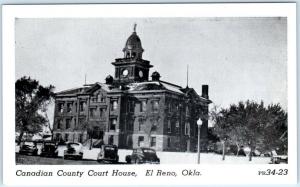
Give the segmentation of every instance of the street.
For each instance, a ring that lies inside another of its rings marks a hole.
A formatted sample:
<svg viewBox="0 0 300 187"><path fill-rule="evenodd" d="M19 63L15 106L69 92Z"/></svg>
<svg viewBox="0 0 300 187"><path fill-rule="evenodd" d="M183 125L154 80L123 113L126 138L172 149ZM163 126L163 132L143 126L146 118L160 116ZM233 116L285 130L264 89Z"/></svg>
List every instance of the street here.
<svg viewBox="0 0 300 187"><path fill-rule="evenodd" d="M56 158L52 158L46 157L23 155L16 153L16 164L19 165L90 165L109 164L113 164L109 162L102 162L100 163L95 160L84 159L82 160L66 160L60 157ZM125 164L121 162L120 162L117 164Z"/></svg>

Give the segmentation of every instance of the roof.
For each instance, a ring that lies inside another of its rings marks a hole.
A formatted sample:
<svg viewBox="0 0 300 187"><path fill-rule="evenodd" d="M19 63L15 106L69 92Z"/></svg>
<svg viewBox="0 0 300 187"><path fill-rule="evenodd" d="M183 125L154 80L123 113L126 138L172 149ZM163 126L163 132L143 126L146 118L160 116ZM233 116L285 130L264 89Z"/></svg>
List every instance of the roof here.
<svg viewBox="0 0 300 187"><path fill-rule="evenodd" d="M125 50L127 49L134 50L136 49L143 50L142 47L141 41L139 37L136 33L137 32L133 32L129 37L126 42L124 49Z"/></svg>
<svg viewBox="0 0 300 187"><path fill-rule="evenodd" d="M90 88L90 86L83 86L85 87L80 87L64 90L56 93L56 95L58 95L73 94L75 94L86 93L84 92Z"/></svg>
<svg viewBox="0 0 300 187"><path fill-rule="evenodd" d="M135 91L158 90L167 90L181 94L185 94L180 90L181 88L180 86L176 86L172 84L168 84L167 82L157 81L148 81L150 82L146 82L132 83L128 85L129 89L128 91Z"/></svg>
<svg viewBox="0 0 300 187"><path fill-rule="evenodd" d="M170 83L165 81L160 80L158 81L154 81L140 82L130 83L126 85L123 88L103 83L97 82L93 84L87 85L83 87L75 88L63 91L56 93L56 95L65 95L86 94L90 94L97 90L101 88L107 92L112 92L110 93L118 92L133 93L151 91L156 91L160 90L165 91L171 91L171 92L183 95L189 95L196 99L200 101L205 102L211 103L211 101L210 100L199 95L197 93L193 88L187 88L189 87L183 88L178 85Z"/></svg>

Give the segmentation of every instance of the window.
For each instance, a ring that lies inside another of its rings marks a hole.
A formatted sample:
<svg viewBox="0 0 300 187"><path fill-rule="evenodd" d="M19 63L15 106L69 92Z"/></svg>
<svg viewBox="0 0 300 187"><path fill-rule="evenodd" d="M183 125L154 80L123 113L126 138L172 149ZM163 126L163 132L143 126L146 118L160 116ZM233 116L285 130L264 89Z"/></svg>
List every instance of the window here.
<svg viewBox="0 0 300 187"><path fill-rule="evenodd" d="M151 147L155 147L156 145L156 137L151 137L151 141L150 145Z"/></svg>
<svg viewBox="0 0 300 187"><path fill-rule="evenodd" d="M113 100L111 103L111 107L112 105L111 110L112 111L116 111L118 107L118 103L117 100Z"/></svg>
<svg viewBox="0 0 300 187"><path fill-rule="evenodd" d="M176 128L179 128L179 121L177 119L176 124Z"/></svg>
<svg viewBox="0 0 300 187"><path fill-rule="evenodd" d="M185 135L190 135L190 124L187 122L185 125Z"/></svg>
<svg viewBox="0 0 300 187"><path fill-rule="evenodd" d="M61 120L57 120L57 129L61 129Z"/></svg>
<svg viewBox="0 0 300 187"><path fill-rule="evenodd" d="M74 124L73 124L75 128L77 124L76 123L77 121L75 117L74 120Z"/></svg>
<svg viewBox="0 0 300 187"><path fill-rule="evenodd" d="M105 102L105 98L106 100L105 96L101 95L100 102Z"/></svg>
<svg viewBox="0 0 300 187"><path fill-rule="evenodd" d="M97 96L97 102L101 102L101 95L99 93Z"/></svg>
<svg viewBox="0 0 300 187"><path fill-rule="evenodd" d="M189 112L189 107L187 105L186 110L186 116L189 116L190 110Z"/></svg>
<svg viewBox="0 0 300 187"><path fill-rule="evenodd" d="M79 108L80 112L83 112L85 110L86 106L86 102L82 101L81 103L80 101L80 110Z"/></svg>
<svg viewBox="0 0 300 187"><path fill-rule="evenodd" d="M77 103L75 103L75 112L77 112Z"/></svg>
<svg viewBox="0 0 300 187"><path fill-rule="evenodd" d="M171 126L171 122L172 121L168 120L168 126L167 127L168 133L171 133L171 129L172 131Z"/></svg>
<svg viewBox="0 0 300 187"><path fill-rule="evenodd" d="M170 147L171 145L171 139L172 138L168 137L167 142L167 146Z"/></svg>
<svg viewBox="0 0 300 187"><path fill-rule="evenodd" d="M68 103L67 106L67 112L70 112L68 113L72 112L72 103Z"/></svg>
<svg viewBox="0 0 300 187"><path fill-rule="evenodd" d="M63 113L64 104L63 103L59 103L61 104L58 104L58 111L61 113Z"/></svg>
<svg viewBox="0 0 300 187"><path fill-rule="evenodd" d="M129 109L130 112L134 112L135 104L135 102L134 101L130 101L129 104L130 111Z"/></svg>
<svg viewBox="0 0 300 187"><path fill-rule="evenodd" d="M78 142L81 143L83 142L83 134L79 134L78 138Z"/></svg>
<svg viewBox="0 0 300 187"><path fill-rule="evenodd" d="M93 131L92 138L95 139L101 139L100 136L101 132L100 134L100 128L96 126L97 127L93 127Z"/></svg>
<svg viewBox="0 0 300 187"><path fill-rule="evenodd" d="M116 130L117 120L116 118L112 118L111 121L110 126L110 130Z"/></svg>
<svg viewBox="0 0 300 187"><path fill-rule="evenodd" d="M150 121L152 126L151 127L150 131L155 132L157 130L158 124L158 119L151 119Z"/></svg>
<svg viewBox="0 0 300 187"><path fill-rule="evenodd" d="M104 118L105 116L106 109L104 108L100 108L100 118Z"/></svg>
<svg viewBox="0 0 300 187"><path fill-rule="evenodd" d="M158 112L159 108L159 103L156 99L155 101L152 101L152 111L154 112Z"/></svg>
<svg viewBox="0 0 300 187"><path fill-rule="evenodd" d="M113 145L114 143L114 136L113 135L109 135L108 142L109 145Z"/></svg>
<svg viewBox="0 0 300 187"><path fill-rule="evenodd" d="M147 104L147 102L146 101L142 101L141 104L140 108L140 112L146 112Z"/></svg>
<svg viewBox="0 0 300 187"><path fill-rule="evenodd" d="M138 130L141 131L142 131L143 128L142 128L144 124L144 119L139 119Z"/></svg>
<svg viewBox="0 0 300 187"><path fill-rule="evenodd" d="M168 105L168 111L171 112L172 110L171 102L169 102Z"/></svg>
<svg viewBox="0 0 300 187"><path fill-rule="evenodd" d="M179 106L177 102L175 105L176 112L180 111L179 110Z"/></svg>
<svg viewBox="0 0 300 187"><path fill-rule="evenodd" d="M82 126L84 122L84 118L79 118L78 125Z"/></svg>
<svg viewBox="0 0 300 187"><path fill-rule="evenodd" d="M133 120L128 120L126 126L127 130L128 130L132 131L133 129Z"/></svg>
<svg viewBox="0 0 300 187"><path fill-rule="evenodd" d="M69 134L67 132L64 136L64 140L67 142L69 139Z"/></svg>
<svg viewBox="0 0 300 187"><path fill-rule="evenodd" d="M61 134L60 133L56 133L55 141L56 139L56 141L60 141L61 139Z"/></svg>
<svg viewBox="0 0 300 187"><path fill-rule="evenodd" d="M69 129L71 125L71 119L66 119L66 129Z"/></svg>
<svg viewBox="0 0 300 187"><path fill-rule="evenodd" d="M180 129L180 125L179 120L177 120L175 125L176 129L176 133L179 134Z"/></svg>
<svg viewBox="0 0 300 187"><path fill-rule="evenodd" d="M139 147L144 146L144 137L143 136L139 136L138 139L138 145Z"/></svg>
<svg viewBox="0 0 300 187"><path fill-rule="evenodd" d="M96 112L96 109L98 108L90 108L90 117L94 117Z"/></svg>
<svg viewBox="0 0 300 187"><path fill-rule="evenodd" d="M135 104L135 108L139 110L140 113L141 103L140 102L136 102Z"/></svg>

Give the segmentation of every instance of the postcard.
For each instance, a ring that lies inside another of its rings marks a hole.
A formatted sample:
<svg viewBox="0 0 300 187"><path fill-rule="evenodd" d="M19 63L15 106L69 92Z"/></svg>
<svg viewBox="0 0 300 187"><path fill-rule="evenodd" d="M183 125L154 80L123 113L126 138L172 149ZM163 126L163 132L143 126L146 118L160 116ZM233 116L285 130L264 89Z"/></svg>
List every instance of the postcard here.
<svg viewBox="0 0 300 187"><path fill-rule="evenodd" d="M55 5L3 5L3 150L4 184L9 185L184 185L219 184L297 184L296 31L296 3L291 3L225 4L131 4Z"/></svg>

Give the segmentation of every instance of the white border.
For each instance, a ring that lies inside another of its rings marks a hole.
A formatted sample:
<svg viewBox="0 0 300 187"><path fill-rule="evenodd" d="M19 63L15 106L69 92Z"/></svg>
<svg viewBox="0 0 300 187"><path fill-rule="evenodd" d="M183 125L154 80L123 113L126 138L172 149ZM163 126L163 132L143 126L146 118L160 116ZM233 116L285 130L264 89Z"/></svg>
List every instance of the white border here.
<svg viewBox="0 0 300 187"><path fill-rule="evenodd" d="M9 185L92 185L139 185L143 184L152 185L156 184L167 185L223 184L293 184L297 183L297 128L296 71L296 3L260 3L258 4L115 4L93 5L7 5L3 6L3 31L2 35L3 41L3 120L3 176L4 184ZM15 165L15 138L14 133L15 114L14 107L15 105L14 94L15 70L14 23L15 18L80 18L107 17L279 17L277 16L288 17L288 125L288 136L289 164L285 165L170 165L148 166L123 165L63 166L25 166ZM89 177L85 176L81 178L71 177L17 177L15 174L16 170L20 168L24 170L35 171L42 169L46 171L54 171L55 174L58 169L71 171L92 169L100 171L116 169L128 171L136 171L140 177ZM143 177L145 170L151 168L176 171L180 172L183 169L198 169L204 174L200 177ZM285 176L257 176L258 170L265 170L270 168L285 169L289 169L289 174Z"/></svg>

